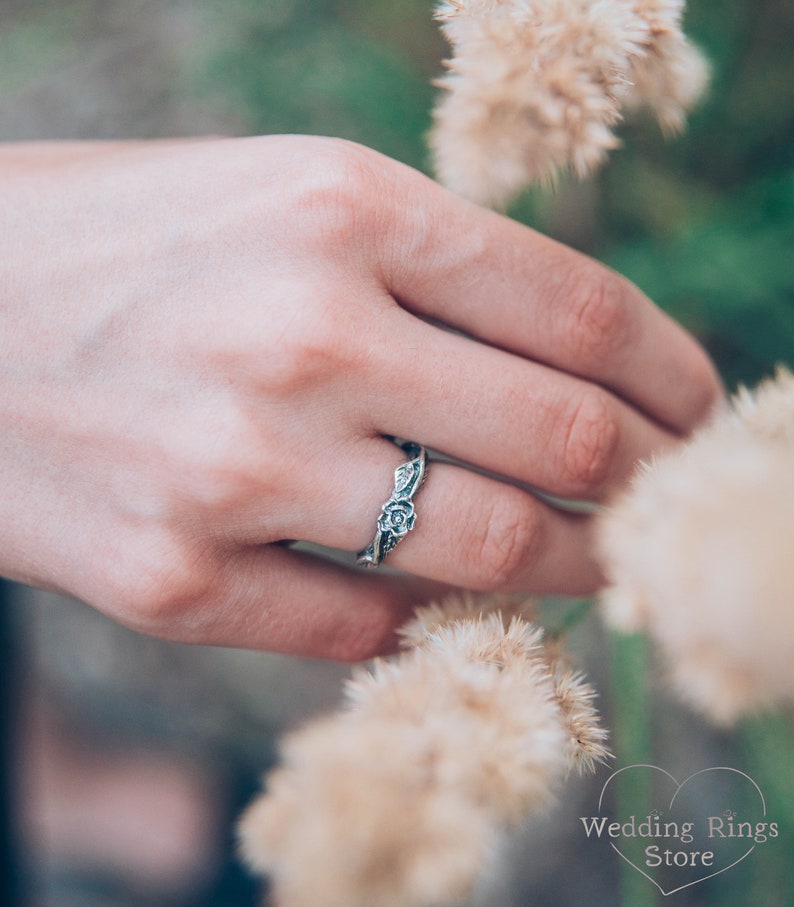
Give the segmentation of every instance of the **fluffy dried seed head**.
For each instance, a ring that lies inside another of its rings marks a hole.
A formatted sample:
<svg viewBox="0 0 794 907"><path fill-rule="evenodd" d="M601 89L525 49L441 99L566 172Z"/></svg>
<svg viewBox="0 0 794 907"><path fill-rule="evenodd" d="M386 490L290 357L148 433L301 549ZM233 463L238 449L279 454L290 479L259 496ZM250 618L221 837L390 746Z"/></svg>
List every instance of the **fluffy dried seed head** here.
<svg viewBox="0 0 794 907"><path fill-rule="evenodd" d="M499 840L492 818L468 798L436 782L434 742L410 724L338 716L311 725L293 738L285 750L283 766L268 778L268 794L253 803L240 822L241 853L252 868L269 873L281 905L300 907L420 907L432 903L452 903L468 894L474 880L484 871Z"/></svg>
<svg viewBox="0 0 794 907"><path fill-rule="evenodd" d="M570 767L582 774L594 772L598 765L609 760L613 756L606 745L608 733L601 724L599 716L594 704L597 694L581 672L570 668L561 660L552 663L552 676L555 699L559 707L563 726L568 735L569 759Z"/></svg>
<svg viewBox="0 0 794 907"><path fill-rule="evenodd" d="M683 3L618 0L454 0L438 6L438 20L454 51L438 84L444 91L436 106L430 140L437 176L447 187L476 202L501 208L530 183L552 181L560 170L570 169L583 177L599 166L618 142L613 130L622 117L623 106L649 105L667 131L681 128L685 111L695 102L705 83L706 68L699 54L687 43L680 26Z"/></svg>
<svg viewBox="0 0 794 907"><path fill-rule="evenodd" d="M606 616L618 628L649 631L665 654L672 680L681 696L720 723L730 723L747 711L794 700L794 641L794 560L791 556L794 516L794 378L782 371L776 381L763 384L754 394L743 390L729 411L723 413L680 451L659 459L637 476L632 489L609 510L601 520L599 546L610 586L603 595Z"/></svg>
<svg viewBox="0 0 794 907"><path fill-rule="evenodd" d="M572 761L587 766L588 754L596 757L598 734L589 689L574 675L550 667L542 642L542 631L521 617L527 603L482 597L482 614L477 613L475 597L456 597L420 612L407 636L419 644L392 661L378 661L370 671L359 670L348 687L349 710L311 724L284 741L282 764L268 779L266 794L252 805L240 824L241 852L251 867L271 875L281 906L405 907L452 903L470 891L484 873L505 829L548 805Z"/></svg>
<svg viewBox="0 0 794 907"><path fill-rule="evenodd" d="M500 594L480 594L463 591L448 596L441 602L435 602L417 609L413 618L399 629L402 648L412 648L426 644L428 640L440 627L459 620L477 620L488 614L497 613L501 615L503 622L514 616L520 616L529 623L536 617L537 607L534 601L523 596Z"/></svg>

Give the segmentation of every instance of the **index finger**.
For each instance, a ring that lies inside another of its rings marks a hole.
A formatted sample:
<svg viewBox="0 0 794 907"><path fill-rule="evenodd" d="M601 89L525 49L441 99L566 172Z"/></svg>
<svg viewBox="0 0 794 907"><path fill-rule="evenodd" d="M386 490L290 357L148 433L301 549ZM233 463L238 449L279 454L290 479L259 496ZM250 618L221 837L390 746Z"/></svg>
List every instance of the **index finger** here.
<svg viewBox="0 0 794 907"><path fill-rule="evenodd" d="M387 289L408 310L439 321L487 343L604 386L676 433L686 434L700 422L722 394L719 378L705 351L682 327L657 307L633 284L602 264L504 216L478 208L415 173L410 180L399 179L388 248L381 250L382 277Z"/></svg>

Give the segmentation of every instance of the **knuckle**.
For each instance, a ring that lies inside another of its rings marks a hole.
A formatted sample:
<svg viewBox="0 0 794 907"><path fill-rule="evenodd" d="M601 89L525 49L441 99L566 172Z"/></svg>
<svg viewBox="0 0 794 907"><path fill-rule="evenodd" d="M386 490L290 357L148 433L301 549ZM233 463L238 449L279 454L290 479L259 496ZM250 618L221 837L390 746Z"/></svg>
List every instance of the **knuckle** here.
<svg viewBox="0 0 794 907"><path fill-rule="evenodd" d="M252 415L237 411L230 401L220 412L211 415L201 412L188 414L177 423L166 446L165 457L169 471L174 477L172 496L169 502L171 514L182 514L183 519L192 519L191 514L205 518L243 507L252 494L262 492L263 477L266 473L266 445Z"/></svg>
<svg viewBox="0 0 794 907"><path fill-rule="evenodd" d="M324 335L320 325L316 320L310 330L303 333L297 332L281 338L278 351L266 357L257 365L256 379L261 389L272 399L289 401L304 392L322 378L324 366L332 357L332 349Z"/></svg>
<svg viewBox="0 0 794 907"><path fill-rule="evenodd" d="M290 393L323 383L343 368L349 353L355 344L355 338L346 335L342 325L338 323L337 316L345 306L335 306L329 298L326 305L314 307L315 318L309 330L294 333L285 340L279 358L278 366L281 387Z"/></svg>
<svg viewBox="0 0 794 907"><path fill-rule="evenodd" d="M619 356L631 343L633 322L631 308L628 304L624 287L621 278L600 267L589 265L573 272L565 287L567 305L562 309L567 311L563 328L563 336L578 367L588 371L603 367Z"/></svg>
<svg viewBox="0 0 794 907"><path fill-rule="evenodd" d="M166 638L184 638L192 621L190 616L206 598L212 581L213 571L206 568L199 558L184 551L176 544L160 543L150 540L149 553L141 548L112 579L110 597L125 624L140 632Z"/></svg>
<svg viewBox="0 0 794 907"><path fill-rule="evenodd" d="M350 381L376 354L368 340L368 333L351 327L351 307L349 298L340 296L338 291L318 288L316 292L310 292L301 300L300 311L288 327L270 342L267 353L249 357L250 368L258 392L264 392L269 400L292 402L302 394L327 387L330 383L340 380Z"/></svg>
<svg viewBox="0 0 794 907"><path fill-rule="evenodd" d="M587 393L577 401L572 414L566 422L563 440L562 463L571 494L589 494L601 488L610 475L620 440L619 422L614 407L604 393L594 390Z"/></svg>
<svg viewBox="0 0 794 907"><path fill-rule="evenodd" d="M479 523L482 528L480 533L474 537L467 561L472 565L474 585L486 591L510 588L518 581L535 559L541 543L538 513L527 496L518 490L505 485L504 492L491 500Z"/></svg>
<svg viewBox="0 0 794 907"><path fill-rule="evenodd" d="M328 139L318 147L312 167L304 170L295 190L297 194L294 207L304 237L313 237L323 252L351 250L350 236L359 235L371 226L379 179L372 152L352 142Z"/></svg>

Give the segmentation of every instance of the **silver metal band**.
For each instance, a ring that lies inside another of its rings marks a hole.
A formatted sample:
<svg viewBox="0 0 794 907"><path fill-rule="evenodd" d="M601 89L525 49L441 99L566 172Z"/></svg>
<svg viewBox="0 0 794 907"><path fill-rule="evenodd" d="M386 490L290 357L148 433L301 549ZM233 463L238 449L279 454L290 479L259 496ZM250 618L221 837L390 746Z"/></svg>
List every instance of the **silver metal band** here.
<svg viewBox="0 0 794 907"><path fill-rule="evenodd" d="M410 442L400 445L410 458L394 471L394 487L378 518L376 535L371 544L357 555L357 563L369 568L376 568L384 559L414 527L416 518L413 500L426 478L427 464L426 449L420 445Z"/></svg>

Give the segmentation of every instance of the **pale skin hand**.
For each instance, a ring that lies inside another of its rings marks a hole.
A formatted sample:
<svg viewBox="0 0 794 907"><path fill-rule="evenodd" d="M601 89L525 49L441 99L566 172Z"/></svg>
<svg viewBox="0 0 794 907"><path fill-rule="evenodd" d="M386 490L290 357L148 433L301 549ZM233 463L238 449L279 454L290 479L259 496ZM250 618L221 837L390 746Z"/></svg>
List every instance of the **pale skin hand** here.
<svg viewBox="0 0 794 907"><path fill-rule="evenodd" d="M390 647L394 627L441 583L486 590L585 593L600 583L589 552L590 519L553 509L510 481L566 497L599 501L627 481L637 460L672 445L702 420L721 392L712 365L697 344L622 277L521 225L458 200L418 173L364 148L330 139L270 137L259 139L117 145L12 146L0 151L0 574L82 598L128 626L169 638L346 659L362 659ZM388 561L413 579L346 569L277 543L297 539L356 552L367 545L403 454L385 436L405 437L507 480L500 481L449 463L433 463L417 500L418 524Z"/></svg>

